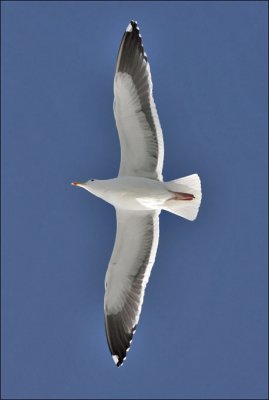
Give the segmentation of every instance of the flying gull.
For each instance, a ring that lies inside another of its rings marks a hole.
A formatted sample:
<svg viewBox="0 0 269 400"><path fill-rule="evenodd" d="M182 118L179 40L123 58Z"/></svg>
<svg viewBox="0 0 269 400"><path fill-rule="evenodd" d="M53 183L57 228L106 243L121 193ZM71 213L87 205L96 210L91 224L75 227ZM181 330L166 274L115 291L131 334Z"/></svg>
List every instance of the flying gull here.
<svg viewBox="0 0 269 400"><path fill-rule="evenodd" d="M115 242L105 279L104 313L107 340L113 360L118 367L122 364L130 347L139 319L146 286L155 260L159 237L159 215L162 209L192 221L197 216L201 200L201 186L199 176L195 174L164 183L162 173L164 153L163 136L152 92L152 84L150 68L136 21L131 21L124 33L118 53L114 83L114 100L113 109L120 141L121 151L121 159L118 177L106 180L91 179L85 182L75 182L71 184L83 188L114 206L116 211L117 225L117 230Z"/></svg>

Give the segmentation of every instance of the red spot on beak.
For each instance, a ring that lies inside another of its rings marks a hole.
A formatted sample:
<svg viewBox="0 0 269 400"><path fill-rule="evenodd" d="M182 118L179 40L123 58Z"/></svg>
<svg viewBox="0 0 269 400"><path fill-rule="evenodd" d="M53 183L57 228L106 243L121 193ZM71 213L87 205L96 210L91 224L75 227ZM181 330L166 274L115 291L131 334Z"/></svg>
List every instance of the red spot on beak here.
<svg viewBox="0 0 269 400"><path fill-rule="evenodd" d="M80 183L77 182L72 182L71 185L76 186Z"/></svg>

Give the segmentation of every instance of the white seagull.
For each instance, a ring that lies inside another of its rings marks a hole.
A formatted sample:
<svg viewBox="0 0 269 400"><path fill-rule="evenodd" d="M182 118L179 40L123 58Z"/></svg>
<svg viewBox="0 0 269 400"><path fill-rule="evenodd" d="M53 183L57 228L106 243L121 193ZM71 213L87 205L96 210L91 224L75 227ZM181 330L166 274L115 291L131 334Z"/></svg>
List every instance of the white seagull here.
<svg viewBox="0 0 269 400"><path fill-rule="evenodd" d="M91 179L83 183L75 182L71 184L83 188L114 206L116 211L117 225L117 230L115 242L105 279L105 286L104 309L107 341L115 364L119 367L125 359L139 320L146 286L155 260L159 237L159 215L162 210L166 210L189 220L194 220L197 215L201 200L201 186L199 176L195 174L164 183L162 174L164 151L162 132L152 92L152 84L150 68L136 21L131 21L125 32L119 49L114 80L114 113L121 146L121 159L118 177L106 180Z"/></svg>

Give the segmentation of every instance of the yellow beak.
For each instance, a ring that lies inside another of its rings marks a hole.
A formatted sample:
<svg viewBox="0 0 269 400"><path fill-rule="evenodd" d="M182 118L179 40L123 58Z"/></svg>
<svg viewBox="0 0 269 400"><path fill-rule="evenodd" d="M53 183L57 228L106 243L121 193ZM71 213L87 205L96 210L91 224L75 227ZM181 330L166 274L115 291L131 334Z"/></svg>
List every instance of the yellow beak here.
<svg viewBox="0 0 269 400"><path fill-rule="evenodd" d="M82 182L72 182L71 185L76 186L82 186L86 183Z"/></svg>

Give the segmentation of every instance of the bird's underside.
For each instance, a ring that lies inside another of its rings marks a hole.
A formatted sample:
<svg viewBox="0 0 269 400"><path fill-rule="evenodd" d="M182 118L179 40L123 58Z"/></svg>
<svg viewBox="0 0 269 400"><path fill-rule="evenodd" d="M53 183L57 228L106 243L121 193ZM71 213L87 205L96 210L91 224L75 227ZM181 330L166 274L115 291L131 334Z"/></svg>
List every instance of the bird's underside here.
<svg viewBox="0 0 269 400"><path fill-rule="evenodd" d="M145 290L155 260L159 237L159 214L162 209L173 213L189 220L194 220L197 215L201 200L201 189L199 176L195 174L168 182L163 182L162 171L163 166L164 150L162 131L152 93L152 83L149 63L143 47L139 29L135 21L131 21L125 32L120 45L116 66L114 82L114 112L121 148L121 159L118 178L100 181L92 179L84 183L74 183L113 205L116 211L117 227L115 243L105 278L105 292L104 305L105 323L107 340L113 360L118 367L122 364L130 347L139 319L143 302Z"/></svg>

